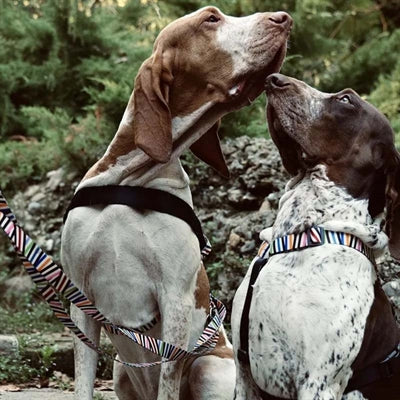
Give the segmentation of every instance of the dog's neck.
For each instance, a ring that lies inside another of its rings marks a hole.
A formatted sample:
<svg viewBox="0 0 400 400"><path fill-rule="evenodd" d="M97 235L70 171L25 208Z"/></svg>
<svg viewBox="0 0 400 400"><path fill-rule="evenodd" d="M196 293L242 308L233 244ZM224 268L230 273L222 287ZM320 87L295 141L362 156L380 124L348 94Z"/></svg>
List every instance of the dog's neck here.
<svg viewBox="0 0 400 400"><path fill-rule="evenodd" d="M76 190L78 190L84 187L96 186L115 185L143 186L150 188L155 188L166 191L182 199L192 206L192 199L189 186L189 179L180 162L179 158L174 158L169 162L165 164L159 164L155 163L139 149L135 149L125 155L118 157L117 162L104 171L97 175L83 179Z"/></svg>
<svg viewBox="0 0 400 400"><path fill-rule="evenodd" d="M175 144L170 161L166 164L156 163L145 153L140 149L135 147L133 138L129 131L122 129L126 121L125 113L116 134L103 157L90 169L78 186L77 190L91 186L122 185L141 186L161 189L172 193L192 205L192 200L189 187L189 179L180 162L179 156L206 132L215 122L218 116L210 115L205 117L204 113L211 107L211 103L207 103L200 109L185 117L175 117L172 121L172 135Z"/></svg>
<svg viewBox="0 0 400 400"><path fill-rule="evenodd" d="M293 233L298 233L303 231L313 225L319 225L328 226L333 222L345 225L349 222L364 225L370 225L372 220L368 211L368 201L365 199L355 199L347 192L345 188L339 186L328 178L326 172L326 167L322 165L317 165L316 167L290 180L287 185L285 192L280 201L278 215L273 227L273 234L274 238Z"/></svg>

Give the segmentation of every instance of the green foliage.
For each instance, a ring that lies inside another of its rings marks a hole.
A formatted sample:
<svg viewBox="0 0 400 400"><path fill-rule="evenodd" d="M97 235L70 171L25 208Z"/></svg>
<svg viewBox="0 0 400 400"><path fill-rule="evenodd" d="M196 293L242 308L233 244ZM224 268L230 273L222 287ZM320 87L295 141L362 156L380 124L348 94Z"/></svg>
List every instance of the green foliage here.
<svg viewBox="0 0 400 400"><path fill-rule="evenodd" d="M39 378L41 385L46 386L49 379L53 372L53 367L55 347L46 345L41 348L37 359L32 359L31 347L35 345L37 341L37 336L19 336L19 350L17 354L0 357L0 384L11 382L23 383L31 381L35 378Z"/></svg>
<svg viewBox="0 0 400 400"><path fill-rule="evenodd" d="M396 140L396 146L400 148L400 74L400 60L398 60L394 69L390 75L381 75L375 90L370 93L368 100L370 101L375 105L388 117L392 124L393 130L397 133Z"/></svg>
<svg viewBox="0 0 400 400"><path fill-rule="evenodd" d="M47 331L48 332L59 332L63 330L63 326L59 323L57 321L47 303L35 301L36 296L33 291L32 293L27 293L20 297L16 303L10 304L3 300L0 305L0 334L30 333Z"/></svg>

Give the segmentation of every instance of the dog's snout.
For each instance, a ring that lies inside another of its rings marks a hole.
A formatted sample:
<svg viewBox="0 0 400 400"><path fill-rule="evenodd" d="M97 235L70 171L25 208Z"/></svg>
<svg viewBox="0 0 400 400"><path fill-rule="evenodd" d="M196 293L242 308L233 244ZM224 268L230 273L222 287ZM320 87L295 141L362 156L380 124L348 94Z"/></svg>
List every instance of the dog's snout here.
<svg viewBox="0 0 400 400"><path fill-rule="evenodd" d="M286 28L290 28L292 25L293 21L290 15L285 12L281 11L272 14L269 18L270 21L275 24L278 25L282 26Z"/></svg>
<svg viewBox="0 0 400 400"><path fill-rule="evenodd" d="M271 90L276 89L280 89L285 88L291 85L291 83L288 77L284 75L277 73L268 76L266 79L265 85L266 89L270 89Z"/></svg>

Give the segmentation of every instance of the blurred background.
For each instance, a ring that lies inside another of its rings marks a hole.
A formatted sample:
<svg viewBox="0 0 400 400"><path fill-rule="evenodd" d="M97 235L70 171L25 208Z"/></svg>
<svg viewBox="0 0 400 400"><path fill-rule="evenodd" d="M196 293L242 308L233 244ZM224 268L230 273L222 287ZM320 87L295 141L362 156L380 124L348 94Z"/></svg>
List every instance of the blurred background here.
<svg viewBox="0 0 400 400"><path fill-rule="evenodd" d="M382 110L388 117L399 136L400 128L400 0L213 0L113 0L0 0L0 153L1 187L10 194L42 179L46 173L61 166L82 174L101 156L116 130L131 91L136 73L141 64L151 53L153 41L161 29L172 20L206 5L215 5L227 14L239 16L261 11L287 10L293 17L295 22L286 61L281 72L301 79L323 91L337 91L350 86ZM224 118L221 133L223 137L235 137L240 135L267 136L264 109L266 96L261 96L252 106Z"/></svg>

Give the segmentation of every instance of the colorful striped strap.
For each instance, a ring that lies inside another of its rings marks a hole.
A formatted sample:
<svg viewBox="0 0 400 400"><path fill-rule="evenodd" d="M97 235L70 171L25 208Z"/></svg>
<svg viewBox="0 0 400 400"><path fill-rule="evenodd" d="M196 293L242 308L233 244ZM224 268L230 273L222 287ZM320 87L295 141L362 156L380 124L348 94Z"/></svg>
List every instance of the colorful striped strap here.
<svg viewBox="0 0 400 400"><path fill-rule="evenodd" d="M258 258L267 258L273 255L302 250L307 248L319 246L326 244L335 244L349 247L358 251L368 258L375 265L375 260L372 249L368 247L357 237L349 233L339 232L327 230L320 226L314 226L298 234L290 234L276 239L270 243L266 242L263 242L258 252Z"/></svg>
<svg viewBox="0 0 400 400"><path fill-rule="evenodd" d="M75 334L81 341L94 350L130 367L143 368L161 364L166 362L175 361L207 354L214 348L218 340L219 330L226 315L226 309L224 305L210 294L210 313L207 320L207 325L191 352L187 351L176 346L143 334L142 332L150 327L145 325L139 329L130 329L112 324L109 320L96 309L94 305L72 282L50 256L45 253L18 225L15 217L0 190L0 226L11 241L25 268L38 288L39 292L49 305L60 322ZM71 302L92 318L102 323L104 329L113 334L124 335L140 346L160 356L164 360L148 363L133 363L121 361L106 353L94 344L74 323L59 296Z"/></svg>

